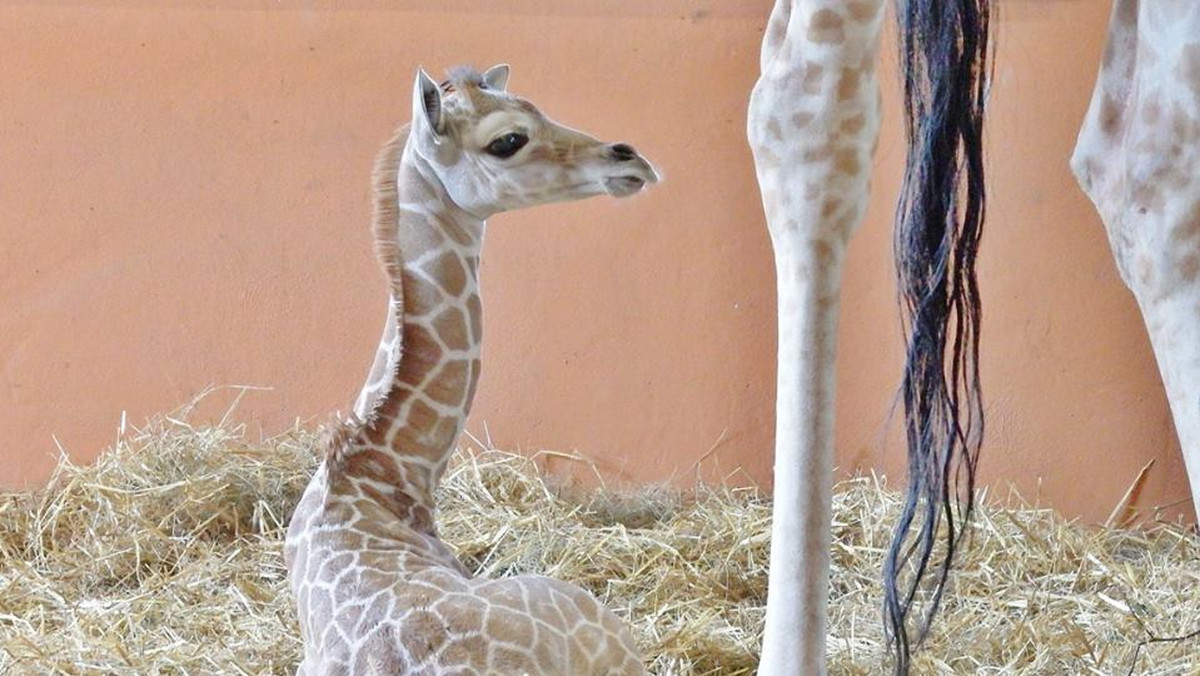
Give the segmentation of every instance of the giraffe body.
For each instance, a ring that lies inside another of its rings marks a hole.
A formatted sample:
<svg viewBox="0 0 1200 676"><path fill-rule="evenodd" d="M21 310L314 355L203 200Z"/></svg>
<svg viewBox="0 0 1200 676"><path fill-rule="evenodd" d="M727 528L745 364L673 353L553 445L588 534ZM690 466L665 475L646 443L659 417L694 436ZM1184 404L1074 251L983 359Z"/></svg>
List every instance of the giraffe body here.
<svg viewBox="0 0 1200 676"><path fill-rule="evenodd" d="M481 74L461 69L439 87L421 71L414 86L413 122L386 145L375 167L375 245L391 284L388 325L368 381L351 420L336 425L329 436L325 461L315 474L290 521L285 555L306 649L299 676L366 674L456 675L493 674L632 676L646 673L629 634L618 619L589 593L564 582L533 576L491 580L474 579L436 535L434 492L469 412L479 375L482 325L477 273L486 217L500 211L603 194L626 196L657 180L654 169L627 144L606 144L548 120L530 103L504 92L508 67L499 66Z"/></svg>
<svg viewBox="0 0 1200 676"><path fill-rule="evenodd" d="M295 585L305 640L305 657L297 673L301 676L323 676L327 674L406 674L434 676L469 674L590 674L618 676L645 674L631 637L618 619L586 591L553 579L526 575L497 580L473 579L435 534L411 527L370 499L343 496L322 509L319 505L301 505L311 516L307 522L294 522L308 534L289 543L291 575L308 582ZM320 500L315 492L305 499Z"/></svg>

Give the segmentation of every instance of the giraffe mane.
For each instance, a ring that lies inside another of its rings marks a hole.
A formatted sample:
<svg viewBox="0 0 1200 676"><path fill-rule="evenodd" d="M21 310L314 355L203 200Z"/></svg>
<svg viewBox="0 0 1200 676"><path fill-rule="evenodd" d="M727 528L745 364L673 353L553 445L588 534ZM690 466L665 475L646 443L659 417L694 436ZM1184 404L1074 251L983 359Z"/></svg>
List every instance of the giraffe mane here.
<svg viewBox="0 0 1200 676"><path fill-rule="evenodd" d="M372 175L374 206L372 229L375 252L387 275L392 296L393 310L402 321L404 302L402 279L403 260L399 245L399 200L397 179L411 125L405 124L399 128L385 144L377 155ZM349 456L353 440L376 420L383 399L375 400L371 411L362 419L352 413L349 419L332 421L327 427L323 441L324 453L331 484L341 473ZM400 367L400 354L392 365L393 372Z"/></svg>
<svg viewBox="0 0 1200 676"><path fill-rule="evenodd" d="M342 475L352 442L363 428L363 422L351 412L349 419L340 419L336 417L323 427L319 448L324 448L324 456L328 478L326 485L326 498L329 494L329 490Z"/></svg>
<svg viewBox="0 0 1200 676"><path fill-rule="evenodd" d="M410 125L404 124L385 144L377 156L372 175L374 206L372 229L375 253L383 266L398 305L403 306L401 279L403 261L398 241L399 219L399 201L397 180L404 149L409 135Z"/></svg>

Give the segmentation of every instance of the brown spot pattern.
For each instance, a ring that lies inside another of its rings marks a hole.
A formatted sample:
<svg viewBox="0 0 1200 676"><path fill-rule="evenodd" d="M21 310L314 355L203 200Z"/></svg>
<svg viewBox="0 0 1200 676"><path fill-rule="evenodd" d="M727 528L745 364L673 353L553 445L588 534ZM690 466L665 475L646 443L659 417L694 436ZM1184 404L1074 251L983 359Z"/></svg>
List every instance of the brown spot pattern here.
<svg viewBox="0 0 1200 676"><path fill-rule="evenodd" d="M374 449L364 449L347 458L347 471L356 476L368 477L382 483L390 485L400 485L401 475L392 458Z"/></svg>
<svg viewBox="0 0 1200 676"><path fill-rule="evenodd" d="M405 270L402 277L402 283L404 310L405 315L411 317L420 317L425 316L440 308L444 301L442 293L438 287L415 273Z"/></svg>
<svg viewBox="0 0 1200 676"><path fill-rule="evenodd" d="M799 112L792 115L790 119L792 126L798 129L802 129L812 122L815 117L814 113L803 112Z"/></svg>
<svg viewBox="0 0 1200 676"><path fill-rule="evenodd" d="M1137 20L1137 12L1138 0L1116 0L1117 4L1114 18L1116 22L1128 26L1136 24Z"/></svg>
<svg viewBox="0 0 1200 676"><path fill-rule="evenodd" d="M435 222L434 229L446 234L451 239L461 246L469 246L475 243L477 236L473 233L469 231L452 218L440 215L435 217Z"/></svg>
<svg viewBox="0 0 1200 676"><path fill-rule="evenodd" d="M839 101L845 101L851 99L858 93L860 82L860 71L853 69L843 69L837 85L837 96Z"/></svg>
<svg viewBox="0 0 1200 676"><path fill-rule="evenodd" d="M593 623L599 621L598 602L588 594L580 590L573 590L574 602L585 621Z"/></svg>
<svg viewBox="0 0 1200 676"><path fill-rule="evenodd" d="M1141 102L1141 120L1148 126L1152 126L1158 123L1159 119L1161 118L1162 110L1161 106L1157 100L1149 98L1149 96L1144 96Z"/></svg>
<svg viewBox="0 0 1200 676"><path fill-rule="evenodd" d="M456 253L448 251L426 265L426 270L430 277L436 280L443 290L451 296L456 298L464 291L466 284L466 273L461 259Z"/></svg>
<svg viewBox="0 0 1200 676"><path fill-rule="evenodd" d="M859 113L842 121L839 128L843 132L847 134L856 134L860 132L864 129L866 122L865 116Z"/></svg>
<svg viewBox="0 0 1200 676"><path fill-rule="evenodd" d="M501 646L493 646L490 656L489 665L491 669L488 673L512 674L531 673L535 666L529 656L524 652Z"/></svg>
<svg viewBox="0 0 1200 676"><path fill-rule="evenodd" d="M765 38L768 46L768 50L775 50L783 40L786 34L786 22L781 20L777 20L770 22L767 34Z"/></svg>
<svg viewBox="0 0 1200 676"><path fill-rule="evenodd" d="M440 660L441 664L445 666L454 666L461 665L469 668L478 673L483 673L487 668L488 643L482 636L476 635L456 639L448 644L444 651Z"/></svg>
<svg viewBox="0 0 1200 676"><path fill-rule="evenodd" d="M553 638L543 637L534 647L534 657L541 669L546 672L550 672L557 665L566 663L568 653L565 639L556 634Z"/></svg>
<svg viewBox="0 0 1200 676"><path fill-rule="evenodd" d="M1184 84L1188 86L1196 95L1200 96L1200 41L1184 46L1179 67L1180 75Z"/></svg>
<svg viewBox="0 0 1200 676"><path fill-rule="evenodd" d="M436 376L431 381L425 390L426 396L435 401L450 406L461 405L467 388L468 366L466 361L460 359L446 362Z"/></svg>
<svg viewBox="0 0 1200 676"><path fill-rule="evenodd" d="M454 440L459 430L459 418L447 417L441 419L430 435L432 445L439 450L440 454L444 452ZM469 411L464 411L464 414Z"/></svg>
<svg viewBox="0 0 1200 676"><path fill-rule="evenodd" d="M1184 255L1178 266L1178 272L1181 282L1187 284L1194 283L1200 275L1200 251L1192 251Z"/></svg>
<svg viewBox="0 0 1200 676"><path fill-rule="evenodd" d="M1193 204L1191 208L1182 218L1180 224L1172 233L1171 238L1172 244L1178 248L1184 248L1200 250L1200 200Z"/></svg>
<svg viewBox="0 0 1200 676"><path fill-rule="evenodd" d="M1186 109L1182 104L1176 103L1172 110L1170 124L1171 138L1173 155L1177 157L1181 155L1184 147L1189 147L1200 145L1200 120L1196 116L1200 111L1193 112ZM1196 102L1200 105L1200 97Z"/></svg>
<svg viewBox="0 0 1200 676"><path fill-rule="evenodd" d="M416 387L422 383L433 369L437 367L442 358L442 350L428 330L417 324L405 323L403 330L403 355L400 362L397 375L400 382Z"/></svg>
<svg viewBox="0 0 1200 676"><path fill-rule="evenodd" d="M426 430L430 429L438 423L440 419L440 414L431 407L418 399L414 399L409 409L409 413L405 422L406 427L414 427L420 430Z"/></svg>
<svg viewBox="0 0 1200 676"><path fill-rule="evenodd" d="M832 149L828 142L818 146L807 149L802 153L802 161L807 162L817 162L829 159L833 153Z"/></svg>
<svg viewBox="0 0 1200 676"><path fill-rule="evenodd" d="M1115 136L1119 132L1121 124L1122 112L1120 106L1114 98L1107 93L1102 100L1099 112L1099 122L1101 131L1108 136Z"/></svg>
<svg viewBox="0 0 1200 676"><path fill-rule="evenodd" d="M1109 39L1106 44L1102 57L1101 65L1103 70L1110 68L1116 56L1116 46L1115 41Z"/></svg>
<svg viewBox="0 0 1200 676"><path fill-rule="evenodd" d="M828 8L823 8L814 13L810 20L807 34L809 41L820 44L839 44L845 41L844 20L837 12Z"/></svg>
<svg viewBox="0 0 1200 676"><path fill-rule="evenodd" d="M877 0L856 0L848 3L847 7L848 12L852 19L858 22L866 22L875 18L883 4Z"/></svg>
<svg viewBox="0 0 1200 676"><path fill-rule="evenodd" d="M425 661L437 653L447 639L447 634L445 624L438 615L427 610L414 610L401 624L398 628L398 638L407 648L414 661L419 662Z"/></svg>
<svg viewBox="0 0 1200 676"><path fill-rule="evenodd" d="M374 413L376 418L381 424L364 429L364 433L369 440L374 443L380 443L387 431L387 427L390 421L394 420L403 404L411 397L412 389L401 385L393 384L390 395L382 400ZM350 446L345 446L344 450L349 450Z"/></svg>
<svg viewBox="0 0 1200 676"><path fill-rule="evenodd" d="M858 174L861 169L858 152L854 149L851 148L838 150L835 154L834 165L835 170L841 173L853 176Z"/></svg>
<svg viewBox="0 0 1200 676"><path fill-rule="evenodd" d="M778 120L773 118L768 121L766 127L769 135L774 139L778 141L781 141L783 137L782 130Z"/></svg>
<svg viewBox="0 0 1200 676"><path fill-rule="evenodd" d="M469 346L467 325L460 307L451 306L442 311L433 321L432 326L441 340L450 350L466 350Z"/></svg>
<svg viewBox="0 0 1200 676"><path fill-rule="evenodd" d="M494 606L488 610L485 631L490 639L497 641L520 645L527 643L527 637L532 636L534 631L534 625L532 620L522 612L518 612Z"/></svg>
<svg viewBox="0 0 1200 676"><path fill-rule="evenodd" d="M430 406L418 399L414 399L411 404L407 418L401 422L393 443L395 447L403 449L405 453L435 461L445 453L446 447L453 440L440 432L440 428L449 420L453 424L453 419L444 418Z"/></svg>
<svg viewBox="0 0 1200 676"><path fill-rule="evenodd" d="M1154 181L1143 181L1133 187L1131 194L1131 200L1132 204L1140 213L1144 214L1149 211L1156 212L1160 211L1165 207L1165 202L1159 186Z"/></svg>

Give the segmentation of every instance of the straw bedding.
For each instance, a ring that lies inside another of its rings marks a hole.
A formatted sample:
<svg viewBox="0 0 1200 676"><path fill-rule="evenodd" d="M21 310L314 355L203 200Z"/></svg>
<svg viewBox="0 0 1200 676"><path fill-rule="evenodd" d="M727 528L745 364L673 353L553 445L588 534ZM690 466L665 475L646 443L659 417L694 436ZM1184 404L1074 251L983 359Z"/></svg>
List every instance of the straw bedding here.
<svg viewBox="0 0 1200 676"><path fill-rule="evenodd" d="M61 464L48 488L35 493L0 495L0 674L293 674L301 650L280 554L287 518L314 467L315 435L301 431L251 444L238 426L200 428L166 416L129 435L91 467ZM594 591L631 624L654 674L753 674L763 616L770 502L753 490L703 488L686 497L663 492L617 496L554 487L527 459L495 451L464 454L449 471L441 496L442 534L481 575L496 576L535 571L577 582ZM915 674L1128 674L1200 674L1200 640L1148 644L1133 666L1135 645L1149 636L1185 634L1200 624L1200 541L1176 526L1156 525L1140 531L1086 529L1065 522L1046 509L986 507L979 516L935 631L916 657ZM832 674L879 674L887 671L878 610L880 557L899 500L872 477L840 483L836 493L829 655Z"/></svg>

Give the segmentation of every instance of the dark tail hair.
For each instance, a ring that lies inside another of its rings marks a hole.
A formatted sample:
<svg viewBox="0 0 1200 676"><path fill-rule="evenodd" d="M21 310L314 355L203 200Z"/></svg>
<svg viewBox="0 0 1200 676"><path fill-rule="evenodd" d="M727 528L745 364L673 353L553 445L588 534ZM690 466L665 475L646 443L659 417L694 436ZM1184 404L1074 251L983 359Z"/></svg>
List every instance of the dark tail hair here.
<svg viewBox="0 0 1200 676"><path fill-rule="evenodd" d="M902 387L908 454L908 484L904 507L884 563L885 627L896 658L895 673L908 673L911 647L907 620L926 573L932 573L929 597L918 624L916 643L920 643L938 609L951 564L973 510L976 469L984 425L978 361L981 308L975 266L986 211L982 143L984 108L989 77L989 0L896 0L908 153L894 242L903 328L908 344ZM947 530L944 551L935 556L936 537L943 521Z"/></svg>

